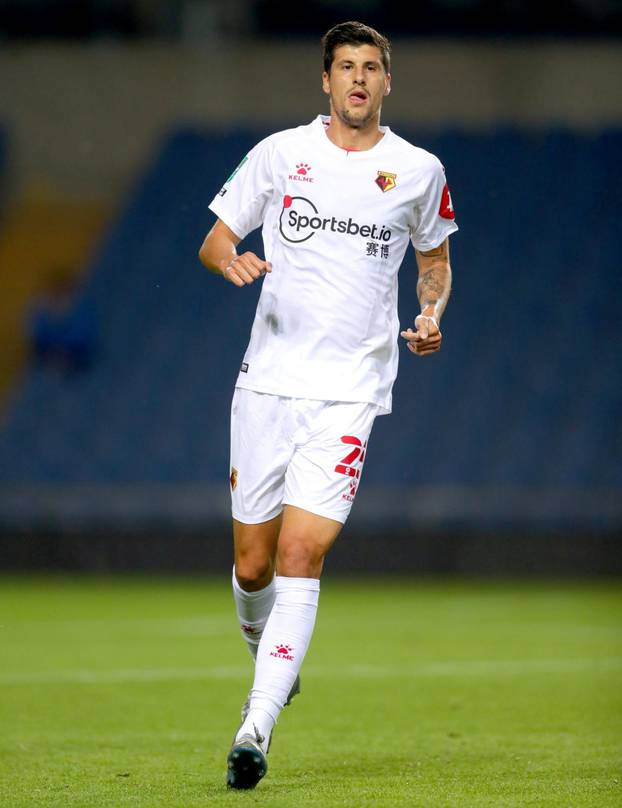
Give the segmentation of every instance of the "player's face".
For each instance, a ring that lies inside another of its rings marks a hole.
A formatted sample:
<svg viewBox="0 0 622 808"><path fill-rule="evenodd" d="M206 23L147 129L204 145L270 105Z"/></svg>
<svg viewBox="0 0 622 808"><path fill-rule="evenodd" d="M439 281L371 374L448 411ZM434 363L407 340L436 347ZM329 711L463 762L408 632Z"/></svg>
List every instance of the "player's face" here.
<svg viewBox="0 0 622 808"><path fill-rule="evenodd" d="M330 73L323 72L323 90L330 96L331 106L331 114L335 114L348 126L355 128L363 128L373 121L378 120L383 97L390 93L390 74L386 73L382 62L380 49L371 45L363 44L358 46L350 45L342 45L335 48Z"/></svg>

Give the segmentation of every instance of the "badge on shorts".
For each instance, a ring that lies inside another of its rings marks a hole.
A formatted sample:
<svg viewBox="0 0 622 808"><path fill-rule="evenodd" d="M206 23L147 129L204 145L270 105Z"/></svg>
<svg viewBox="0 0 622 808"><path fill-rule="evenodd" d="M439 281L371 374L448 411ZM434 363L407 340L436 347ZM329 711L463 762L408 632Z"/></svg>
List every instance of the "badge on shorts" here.
<svg viewBox="0 0 622 808"><path fill-rule="evenodd" d="M237 481L238 473L237 469L234 467L232 467L230 477L230 483L232 491L236 489L237 485Z"/></svg>
<svg viewBox="0 0 622 808"><path fill-rule="evenodd" d="M245 373L249 372L248 371L249 366L248 363L245 362L241 364L240 372Z"/></svg>

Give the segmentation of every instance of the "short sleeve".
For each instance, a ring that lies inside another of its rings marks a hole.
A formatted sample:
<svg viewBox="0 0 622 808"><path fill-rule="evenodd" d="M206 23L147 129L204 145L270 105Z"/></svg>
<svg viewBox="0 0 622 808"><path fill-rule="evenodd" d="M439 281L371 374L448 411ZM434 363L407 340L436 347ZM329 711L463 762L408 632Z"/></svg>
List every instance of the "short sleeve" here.
<svg viewBox="0 0 622 808"><path fill-rule="evenodd" d="M241 239L262 224L267 206L272 195L273 187L271 164L271 147L270 138L266 138L255 146L241 161L211 202L209 208Z"/></svg>
<svg viewBox="0 0 622 808"><path fill-rule="evenodd" d="M455 219L455 214L452 201L443 166L435 157L431 168L429 178L424 192L416 205L414 213L414 222L411 235L412 244L418 251L425 251L433 249L440 245L446 237L458 229Z"/></svg>

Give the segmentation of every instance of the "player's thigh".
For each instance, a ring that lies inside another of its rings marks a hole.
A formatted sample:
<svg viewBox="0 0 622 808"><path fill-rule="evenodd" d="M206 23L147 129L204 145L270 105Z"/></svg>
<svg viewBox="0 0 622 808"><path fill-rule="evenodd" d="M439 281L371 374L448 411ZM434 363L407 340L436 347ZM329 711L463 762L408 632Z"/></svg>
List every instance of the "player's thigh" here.
<svg viewBox="0 0 622 808"><path fill-rule="evenodd" d="M308 440L296 447L286 472L283 502L343 524L347 519L358 491L367 449L367 444L378 409L376 405L364 403L334 402L326 405L315 417L313 431Z"/></svg>
<svg viewBox="0 0 622 808"><path fill-rule="evenodd" d="M256 591L268 585L274 576L278 541L282 520L282 513L275 517L262 523L248 524L233 519L235 573L239 584L245 591Z"/></svg>
<svg viewBox="0 0 622 808"><path fill-rule="evenodd" d="M235 388L231 411L231 460L230 481L233 518L243 524L260 524L272 520L281 513L284 488L285 472L292 453L292 446L289 439L291 432L291 414L281 397Z"/></svg>
<svg viewBox="0 0 622 808"><path fill-rule="evenodd" d="M324 558L341 530L342 523L333 519L321 516L292 505L285 505L278 544L277 565L277 574L292 577L304 577L319 578L321 574Z"/></svg>

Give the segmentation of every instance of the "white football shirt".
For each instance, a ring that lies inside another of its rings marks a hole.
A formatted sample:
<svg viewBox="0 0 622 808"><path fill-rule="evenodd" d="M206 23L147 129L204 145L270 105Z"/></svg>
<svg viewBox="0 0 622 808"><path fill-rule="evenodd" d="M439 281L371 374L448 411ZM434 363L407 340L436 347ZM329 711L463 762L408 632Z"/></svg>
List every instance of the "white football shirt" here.
<svg viewBox="0 0 622 808"><path fill-rule="evenodd" d="M409 242L422 251L433 249L457 228L443 167L434 155L405 141L384 126L382 139L370 150L348 151L334 144L325 133L330 118L320 115L310 124L276 133L259 142L246 156L208 207L241 239L261 225L266 260L272 263L272 273L265 274L250 339L235 386L283 396L338 401L371 402L387 414L391 409L391 393L398 366L397 274Z"/></svg>

